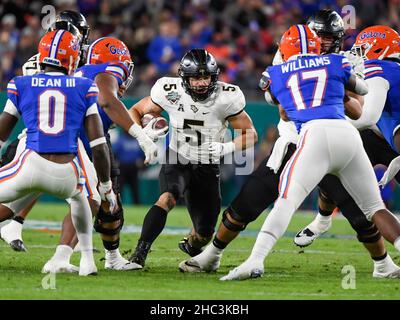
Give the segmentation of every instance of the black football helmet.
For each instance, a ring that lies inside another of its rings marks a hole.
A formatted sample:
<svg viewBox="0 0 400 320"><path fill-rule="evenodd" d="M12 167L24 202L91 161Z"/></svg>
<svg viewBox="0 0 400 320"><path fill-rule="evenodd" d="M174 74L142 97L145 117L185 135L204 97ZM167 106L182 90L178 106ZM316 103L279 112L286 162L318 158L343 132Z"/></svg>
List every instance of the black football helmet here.
<svg viewBox="0 0 400 320"><path fill-rule="evenodd" d="M55 25L55 29L59 29L56 24L65 21L70 23L78 29L82 36L82 44L84 45L88 45L89 43L89 37L90 29L89 25L88 25L85 17L80 13L75 11L70 10L66 10L59 13L56 18Z"/></svg>
<svg viewBox="0 0 400 320"><path fill-rule="evenodd" d="M75 11L70 10L66 10L59 13L56 17L55 21L50 28L50 30L67 30L73 34L79 39L80 43L80 58L79 67L85 64L86 58L86 52L89 45L89 37L90 29L85 18L82 14Z"/></svg>
<svg viewBox="0 0 400 320"><path fill-rule="evenodd" d="M181 78L183 82L183 86L186 92L191 96L194 101L202 101L208 98L214 91L216 87L217 82L220 71L216 61L214 57L204 49L192 49L185 54L180 63L178 73ZM202 88L192 87L189 81L189 77L195 77L208 76L209 74L211 77L211 81L207 88Z"/></svg>
<svg viewBox="0 0 400 320"><path fill-rule="evenodd" d="M313 16L308 20L307 24L310 28L316 32L319 37L324 36L330 36L334 38L333 42L331 46L328 50L324 50L324 54L333 53L338 53L341 49L345 34L343 21L340 15L335 11L328 9L324 9L319 11Z"/></svg>

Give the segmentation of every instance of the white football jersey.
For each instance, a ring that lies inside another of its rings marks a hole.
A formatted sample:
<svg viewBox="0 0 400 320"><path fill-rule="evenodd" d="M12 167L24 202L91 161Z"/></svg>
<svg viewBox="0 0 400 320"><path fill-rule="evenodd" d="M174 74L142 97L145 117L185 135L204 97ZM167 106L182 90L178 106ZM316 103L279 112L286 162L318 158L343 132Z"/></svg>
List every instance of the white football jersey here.
<svg viewBox="0 0 400 320"><path fill-rule="evenodd" d="M170 133L170 148L185 158L195 162L205 163L218 162L219 159L212 158L208 150L209 143L214 142L223 142L228 123L227 119L242 112L245 107L245 98L240 88L234 85L218 81L215 90L210 97L203 101L193 101L190 95L185 92L181 78L177 77L163 77L158 80L152 88L150 94L152 101L161 107L169 114L171 130Z"/></svg>
<svg viewBox="0 0 400 320"><path fill-rule="evenodd" d="M34 75L40 72L41 72L40 66L39 63L39 53L30 58L22 67L23 75Z"/></svg>

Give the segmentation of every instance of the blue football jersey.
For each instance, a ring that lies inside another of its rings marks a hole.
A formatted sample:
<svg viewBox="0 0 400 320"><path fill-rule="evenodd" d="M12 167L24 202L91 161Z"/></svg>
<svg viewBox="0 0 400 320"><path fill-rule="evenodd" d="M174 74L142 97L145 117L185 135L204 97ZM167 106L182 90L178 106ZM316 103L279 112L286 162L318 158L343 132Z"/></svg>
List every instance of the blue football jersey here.
<svg viewBox="0 0 400 320"><path fill-rule="evenodd" d="M27 148L35 151L39 153L77 153L77 142L88 108L96 104L98 95L98 88L92 80L85 78L77 78L64 75L61 73L41 73L33 76L24 76L16 77L9 82L7 89L8 98L15 107L22 118L27 129Z"/></svg>
<svg viewBox="0 0 400 320"><path fill-rule="evenodd" d="M380 77L386 79L389 84L389 89L382 114L377 124L378 127L386 139L393 149L399 152L395 146L393 137L395 132L399 129L400 121L400 63L388 60L369 60L365 62L365 71L364 69L365 79L370 79L374 77Z"/></svg>
<svg viewBox="0 0 400 320"><path fill-rule="evenodd" d="M82 76L94 80L96 76L100 73L106 73L114 76L118 82L118 85L122 85L127 78L129 74L128 67L123 63L118 61L114 61L101 64L89 64L85 65L78 69L74 76L78 77ZM98 107L99 112L103 125L105 135L109 130L113 122L104 111L101 107ZM91 149L89 146L89 142L85 131L82 127L81 139L89 156L91 155Z"/></svg>
<svg viewBox="0 0 400 320"><path fill-rule="evenodd" d="M347 58L337 54L329 54L322 56L303 56L291 60L283 64L269 67L265 71L263 75L270 83L270 90L285 110L289 118L295 123L298 130L300 130L302 124L314 119L345 119L343 99L344 99L345 85L348 81L352 73L352 68Z"/></svg>

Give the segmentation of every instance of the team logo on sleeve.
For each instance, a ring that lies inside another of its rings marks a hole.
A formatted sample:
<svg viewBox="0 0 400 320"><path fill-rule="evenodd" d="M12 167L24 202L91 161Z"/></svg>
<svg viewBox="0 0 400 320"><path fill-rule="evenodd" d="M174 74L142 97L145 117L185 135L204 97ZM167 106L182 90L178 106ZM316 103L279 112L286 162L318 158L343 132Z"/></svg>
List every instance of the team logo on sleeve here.
<svg viewBox="0 0 400 320"><path fill-rule="evenodd" d="M166 96L166 99L172 103L172 104L176 104L180 99L181 95L177 92L175 91L171 91L173 92L169 92Z"/></svg>

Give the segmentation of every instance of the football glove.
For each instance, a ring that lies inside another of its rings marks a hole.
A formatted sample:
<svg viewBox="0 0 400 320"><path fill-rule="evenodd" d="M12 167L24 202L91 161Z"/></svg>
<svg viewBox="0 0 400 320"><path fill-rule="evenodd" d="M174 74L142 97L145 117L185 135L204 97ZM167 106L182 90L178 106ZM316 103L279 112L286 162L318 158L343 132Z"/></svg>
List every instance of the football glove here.
<svg viewBox="0 0 400 320"><path fill-rule="evenodd" d="M157 118L153 118L143 129L143 130L147 136L155 142L160 138L162 138L166 136L168 132L169 129L167 125L166 127L159 129L155 129L154 130L153 125L157 120Z"/></svg>
<svg viewBox="0 0 400 320"><path fill-rule="evenodd" d="M98 188L100 196L103 201L107 201L109 204L110 212L113 213L117 208L117 198L112 188L112 183L110 179L109 181L105 182L100 182Z"/></svg>

